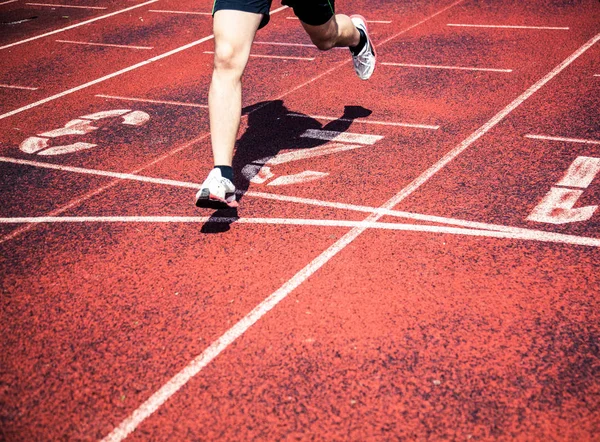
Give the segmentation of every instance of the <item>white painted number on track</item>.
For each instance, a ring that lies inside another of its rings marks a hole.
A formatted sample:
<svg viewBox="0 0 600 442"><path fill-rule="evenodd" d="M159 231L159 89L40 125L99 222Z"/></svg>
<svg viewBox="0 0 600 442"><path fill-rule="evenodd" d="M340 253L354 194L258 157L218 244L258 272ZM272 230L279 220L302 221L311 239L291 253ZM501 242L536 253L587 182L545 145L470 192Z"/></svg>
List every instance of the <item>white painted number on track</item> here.
<svg viewBox="0 0 600 442"><path fill-rule="evenodd" d="M96 144L81 142L77 142L70 144L50 147L50 143L51 139L68 135L84 135L99 129L91 123L106 118L122 117L122 124L132 126L140 126L146 123L151 117L146 113L141 111L132 111L129 109L113 109L115 110L104 111L82 116L82 117L67 122L64 127L41 133L36 136L29 137L21 143L20 150L26 153L48 156L61 155L80 151L92 148L97 146Z"/></svg>
<svg viewBox="0 0 600 442"><path fill-rule="evenodd" d="M554 224L562 224L585 221L589 220L597 210L598 206L590 206L574 208L577 201L584 192L578 189L586 189L600 171L600 158L586 157L581 156L576 159L569 168L562 179L550 191L534 209L526 220Z"/></svg>
<svg viewBox="0 0 600 442"><path fill-rule="evenodd" d="M313 129L309 129L302 134L301 138L309 138L317 140L336 141L312 148L297 150L279 154L273 157L267 157L256 160L246 165L242 170L243 175L251 182L255 184L262 184L276 176L271 171L271 166L340 152L360 148L366 145L371 145L382 139L382 136L357 134ZM307 171L296 174L282 176L271 181L268 186L277 186L299 184L320 179L330 175L326 172Z"/></svg>

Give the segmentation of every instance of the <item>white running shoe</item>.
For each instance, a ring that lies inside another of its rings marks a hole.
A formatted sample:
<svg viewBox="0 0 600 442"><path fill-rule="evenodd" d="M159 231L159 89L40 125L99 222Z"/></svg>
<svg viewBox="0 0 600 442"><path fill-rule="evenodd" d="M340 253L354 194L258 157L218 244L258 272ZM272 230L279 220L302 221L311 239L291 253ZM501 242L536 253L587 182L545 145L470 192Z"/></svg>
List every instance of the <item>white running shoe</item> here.
<svg viewBox="0 0 600 442"><path fill-rule="evenodd" d="M235 187L229 179L222 177L220 169L214 168L209 174L203 183L196 195L196 206L209 208L238 207L235 194Z"/></svg>
<svg viewBox="0 0 600 442"><path fill-rule="evenodd" d="M367 39L367 41L364 47L358 55L352 54L353 62L355 70L360 79L365 80L370 78L375 68L376 58L375 50L369 37L366 21L361 15L352 15L350 18L356 28L363 31Z"/></svg>

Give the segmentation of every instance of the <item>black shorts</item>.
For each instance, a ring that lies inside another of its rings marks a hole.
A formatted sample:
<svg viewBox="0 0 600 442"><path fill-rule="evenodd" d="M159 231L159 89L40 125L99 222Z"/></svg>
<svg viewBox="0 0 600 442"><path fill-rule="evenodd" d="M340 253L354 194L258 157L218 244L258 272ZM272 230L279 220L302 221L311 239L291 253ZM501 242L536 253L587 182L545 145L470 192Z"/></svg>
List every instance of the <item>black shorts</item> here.
<svg viewBox="0 0 600 442"><path fill-rule="evenodd" d="M282 0L282 4L292 7L296 16L303 22L309 25L315 26L319 26L328 22L335 13L334 0ZM263 19L259 27L260 28L264 27L269 21L269 11L271 6L272 0L215 0L213 10L213 14L219 10L235 10L263 14Z"/></svg>

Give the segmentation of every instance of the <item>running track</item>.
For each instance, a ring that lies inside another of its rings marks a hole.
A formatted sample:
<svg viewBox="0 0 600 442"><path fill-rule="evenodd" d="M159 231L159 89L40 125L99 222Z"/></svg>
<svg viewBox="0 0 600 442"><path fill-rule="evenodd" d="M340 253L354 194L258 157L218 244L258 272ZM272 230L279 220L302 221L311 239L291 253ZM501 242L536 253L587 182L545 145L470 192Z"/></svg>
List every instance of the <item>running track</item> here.
<svg viewBox="0 0 600 442"><path fill-rule="evenodd" d="M241 201L239 211L195 209L192 197L211 164L206 102L213 50L209 1L77 0L52 4L0 0L0 272L1 280L0 439L12 441L59 440L596 440L600 429L599 268L600 233L600 7L597 1L340 1L339 12L361 12L368 20L380 63L371 81L357 80L345 50L321 53L312 48L291 11L274 2L271 25L259 32L244 82L244 116L234 164Z"/></svg>

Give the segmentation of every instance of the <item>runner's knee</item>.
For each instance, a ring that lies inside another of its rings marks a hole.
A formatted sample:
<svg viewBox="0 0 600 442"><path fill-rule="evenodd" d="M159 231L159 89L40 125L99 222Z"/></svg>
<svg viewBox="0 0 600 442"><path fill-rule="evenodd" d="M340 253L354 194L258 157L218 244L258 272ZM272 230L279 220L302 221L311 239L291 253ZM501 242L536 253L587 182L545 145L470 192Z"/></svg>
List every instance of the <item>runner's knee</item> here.
<svg viewBox="0 0 600 442"><path fill-rule="evenodd" d="M224 71L232 71L241 73L245 64L245 60L241 53L241 50L236 50L235 46L227 43L221 43L215 47L214 62L214 66L215 70Z"/></svg>

